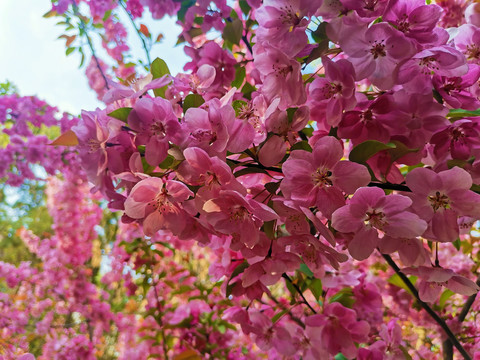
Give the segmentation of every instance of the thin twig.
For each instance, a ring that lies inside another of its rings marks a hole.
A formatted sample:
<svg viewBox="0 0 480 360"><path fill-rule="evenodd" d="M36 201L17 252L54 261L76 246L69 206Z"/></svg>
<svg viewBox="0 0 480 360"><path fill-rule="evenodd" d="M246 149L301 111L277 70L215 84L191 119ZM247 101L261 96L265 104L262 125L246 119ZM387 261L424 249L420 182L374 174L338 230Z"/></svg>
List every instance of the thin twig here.
<svg viewBox="0 0 480 360"><path fill-rule="evenodd" d="M149 66L150 69L151 67L151 61L149 51L147 45L143 36L139 29L137 27L135 23L132 15L127 9L125 5L122 0L119 0L119 5L123 8L139 37L143 45L143 46L146 56Z"/></svg>
<svg viewBox="0 0 480 360"><path fill-rule="evenodd" d="M433 319L443 330L450 340L460 353L466 360L471 360L470 356L456 337L451 330L444 320L426 303L421 300L417 290L404 273L402 273L400 269L394 261L390 256L386 254L381 254L387 262L393 269L395 272L402 280L409 289L414 296L422 307Z"/></svg>
<svg viewBox="0 0 480 360"><path fill-rule="evenodd" d="M91 39L88 34L86 27L86 25L83 19L81 14L78 11L78 7L75 1L73 1L73 6L74 14L79 18L80 22L80 29L84 34L86 38L93 57L97 67L101 74L105 82L105 85L108 90L109 88L108 81L106 76L102 69L98 58L97 58L95 50L92 42Z"/></svg>
<svg viewBox="0 0 480 360"><path fill-rule="evenodd" d="M286 273L283 273L282 276L284 278L292 285L301 297L302 298L304 303L309 307L311 311L315 314L317 313L315 309L311 306L304 296L302 291L291 279Z"/></svg>
<svg viewBox="0 0 480 360"><path fill-rule="evenodd" d="M477 294L477 293L474 294L470 296L469 296L462 309L459 315L458 316L458 320L460 323L464 321L468 313L476 298ZM453 360L453 345L450 339L446 339L443 343L442 345L443 353L443 359L446 360ZM480 274L477 279L476 283L480 286Z"/></svg>

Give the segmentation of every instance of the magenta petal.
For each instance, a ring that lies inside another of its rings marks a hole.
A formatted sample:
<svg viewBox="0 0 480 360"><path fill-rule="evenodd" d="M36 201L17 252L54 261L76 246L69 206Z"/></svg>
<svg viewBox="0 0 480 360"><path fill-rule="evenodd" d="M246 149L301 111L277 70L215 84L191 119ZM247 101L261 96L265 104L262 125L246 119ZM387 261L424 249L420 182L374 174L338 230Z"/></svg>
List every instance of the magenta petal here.
<svg viewBox="0 0 480 360"><path fill-rule="evenodd" d="M369 257L374 250L377 246L379 241L378 236L377 230L372 228L368 229L364 228L358 232L350 242L348 246L349 253L354 259L359 260L363 260Z"/></svg>
<svg viewBox="0 0 480 360"><path fill-rule="evenodd" d="M154 211L145 218L143 222L143 228L145 235L152 237L157 231L161 229L163 225L163 219L162 214L158 211Z"/></svg>
<svg viewBox="0 0 480 360"><path fill-rule="evenodd" d="M260 150L258 155L260 163L265 166L273 166L278 164L282 160L285 155L287 148L285 141L281 136L274 135L269 139L267 140Z"/></svg>
<svg viewBox="0 0 480 360"><path fill-rule="evenodd" d="M350 212L350 206L348 205L340 208L335 211L332 215L332 226L338 231L346 233L358 231L363 225L362 219L354 218Z"/></svg>
<svg viewBox="0 0 480 360"><path fill-rule="evenodd" d="M455 166L451 169L444 171L440 172L438 175L440 178L445 189L460 189L469 190L472 185L472 179L469 173L463 169Z"/></svg>
<svg viewBox="0 0 480 360"><path fill-rule="evenodd" d="M339 161L332 169L333 177L332 175L333 184L348 194L352 194L359 188L367 185L370 181L371 177L366 167L360 164L355 163L348 161Z"/></svg>
<svg viewBox="0 0 480 360"><path fill-rule="evenodd" d="M435 236L435 240L442 242L452 242L456 240L459 236L459 230L457 220L457 215L454 211L449 209L445 210L441 209L435 213L432 219L431 224L432 231Z"/></svg>
<svg viewBox="0 0 480 360"><path fill-rule="evenodd" d="M474 294L478 292L479 288L474 282L462 276L456 275L446 282L446 287L452 291L456 293L469 296Z"/></svg>
<svg viewBox="0 0 480 360"><path fill-rule="evenodd" d="M413 237L420 236L424 233L427 228L427 223L416 215L412 213L405 211L393 216L388 217L388 222L383 229L385 233L393 237L405 238L409 238Z"/></svg>
<svg viewBox="0 0 480 360"><path fill-rule="evenodd" d="M433 189L440 189L442 184L441 180L437 173L432 170L424 168L416 168L406 175L406 184L414 193L427 195Z"/></svg>
<svg viewBox="0 0 480 360"><path fill-rule="evenodd" d="M155 138L157 137L152 137L149 142L146 146L145 153L145 158L149 165L156 166L160 164L167 156L167 153L169 146L167 141L160 141Z"/></svg>
<svg viewBox="0 0 480 360"><path fill-rule="evenodd" d="M427 282L421 279L418 283L418 290L420 299L425 302L429 302L431 303L435 301L438 297L442 289L442 288L441 284L434 282Z"/></svg>

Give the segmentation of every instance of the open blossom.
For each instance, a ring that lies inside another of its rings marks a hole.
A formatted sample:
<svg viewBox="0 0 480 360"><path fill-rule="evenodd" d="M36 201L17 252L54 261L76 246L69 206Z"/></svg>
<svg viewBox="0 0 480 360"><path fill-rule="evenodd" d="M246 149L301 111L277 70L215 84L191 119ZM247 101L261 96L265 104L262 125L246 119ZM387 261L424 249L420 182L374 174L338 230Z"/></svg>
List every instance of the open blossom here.
<svg viewBox="0 0 480 360"><path fill-rule="evenodd" d="M258 242L259 236L259 229L263 222L278 219L278 215L269 207L252 199L252 200L247 199L237 192L230 190L222 190L218 197L207 201L203 206L203 210L206 214L205 217L207 222L217 231L224 234L229 234L233 236L232 245L232 249L239 250L244 243L247 247L252 247Z"/></svg>
<svg viewBox="0 0 480 360"><path fill-rule="evenodd" d="M473 295L480 289L474 282L462 276L455 274L454 270L437 267L420 266L417 268L406 268L401 270L406 274L415 275L419 277L417 284L419 295L421 300L427 302L434 302L438 297L443 287L445 287L456 293L464 295Z"/></svg>
<svg viewBox="0 0 480 360"><path fill-rule="evenodd" d="M370 175L363 165L347 161L339 161L343 156L343 150L338 140L332 137L325 137L318 140L314 145L312 153L301 150L292 151L291 156L283 165L282 170L285 175L281 188L284 196L300 203L305 206L317 206L324 216L329 217L338 208L345 204L343 192L350 194L360 187L367 185L370 180Z"/></svg>
<svg viewBox="0 0 480 360"><path fill-rule="evenodd" d="M190 133L187 142L190 147L197 147L201 148L211 155L215 155L225 152L229 138L229 134L228 130L235 119L235 112L231 106L221 104L219 100L212 100L204 104L203 108L189 108L185 114L185 124Z"/></svg>
<svg viewBox="0 0 480 360"><path fill-rule="evenodd" d="M341 119L344 110L351 110L356 103L355 92L355 71L352 65L348 60L342 59L334 62L327 57L322 57L322 63L325 68L325 78L317 78L307 86L309 102L315 110L312 114L318 122L321 119L326 122L331 126L337 126Z"/></svg>
<svg viewBox="0 0 480 360"><path fill-rule="evenodd" d="M183 183L172 180L165 181L158 178L148 178L141 181L134 186L125 203L125 214L131 218L136 219L143 219L143 227L144 231L147 236L153 236L159 229L169 230L174 234L180 234L184 229L187 223L186 219L188 216L181 204L194 194Z"/></svg>
<svg viewBox="0 0 480 360"><path fill-rule="evenodd" d="M402 32L408 37L413 39L421 44L429 43L433 43L438 40L438 36L434 31L440 17L442 10L440 6L434 4L426 5L424 0L399 0L397 1L390 1L386 11L383 16L383 20L388 22L395 26L398 30Z"/></svg>
<svg viewBox="0 0 480 360"><path fill-rule="evenodd" d="M261 92L266 97L268 101L272 101L275 97L280 96L279 108L283 110L293 106L303 104L306 100L306 96L300 69L300 63L288 56L280 50L272 46L268 45L262 46L256 45L254 48L254 64L256 68L260 72L262 80Z"/></svg>
<svg viewBox="0 0 480 360"><path fill-rule="evenodd" d="M344 36L340 40L340 45L355 67L357 81L366 78L372 82L372 84L384 90L392 88L396 81L396 76L399 63L410 56L414 50L410 41L406 39L402 33L385 23L378 23L366 29L355 31L345 31Z"/></svg>
<svg viewBox="0 0 480 360"><path fill-rule="evenodd" d="M432 90L432 75L452 77L459 77L467 74L468 68L465 58L461 52L449 46L439 46L426 49L416 54L400 66L398 76L398 83L403 85L404 89L412 93L430 94Z"/></svg>
<svg viewBox="0 0 480 360"><path fill-rule="evenodd" d="M348 359L352 359L356 357L358 350L354 343L366 342L370 328L369 324L365 321L357 321L357 315L355 311L347 308L337 302L334 302L325 306L324 313L310 316L305 321L307 333L311 342L322 348L326 348L330 355L334 356L340 352Z"/></svg>
<svg viewBox="0 0 480 360"><path fill-rule="evenodd" d="M340 208L333 213L332 218L332 225L336 230L346 233L355 233L348 246L349 252L355 259L360 260L366 259L378 245L380 241L378 230L391 237L402 238L408 238L422 235L425 231L427 227L426 222L407 210L413 202L408 197L395 194L386 196L383 190L378 188L360 188L355 193L353 197L347 205Z"/></svg>
<svg viewBox="0 0 480 360"><path fill-rule="evenodd" d="M463 53L469 63L470 62L480 64L480 29L476 26L469 24L465 24L458 28L458 32L454 39L454 43L456 48Z"/></svg>
<svg viewBox="0 0 480 360"><path fill-rule="evenodd" d="M131 129L137 132L135 143L138 145L145 145L145 159L151 166L156 166L166 158L170 140L176 144L181 143L182 134L180 124L174 113L170 102L164 99L158 97L154 99L148 98L143 98L137 101L133 109L128 116L128 124Z"/></svg>
<svg viewBox="0 0 480 360"><path fill-rule="evenodd" d="M294 56L306 46L308 41L305 30L308 25L308 21L304 16L311 16L320 5L322 1L316 0L313 1L309 0L266 0L263 4L255 13L255 17L259 23L259 27L256 33L259 42L267 42L278 45L280 49L290 56Z"/></svg>
<svg viewBox="0 0 480 360"><path fill-rule="evenodd" d="M470 174L464 170L458 167L457 167L437 173L432 170L424 168L417 168L411 171L406 177L407 186L412 190L412 194L405 194L413 200L412 208L414 212L423 219L428 222L428 229L424 236L429 239L436 241L445 242L455 241L459 235L459 230L457 220L458 216L471 216L475 218L480 218L480 195L469 190L472 185L472 180Z"/></svg>
<svg viewBox="0 0 480 360"><path fill-rule="evenodd" d="M480 123L472 119L463 119L457 121L434 134L429 142L434 145L434 153L437 158L442 159L449 155L453 158L466 160L470 158L473 150L480 148Z"/></svg>

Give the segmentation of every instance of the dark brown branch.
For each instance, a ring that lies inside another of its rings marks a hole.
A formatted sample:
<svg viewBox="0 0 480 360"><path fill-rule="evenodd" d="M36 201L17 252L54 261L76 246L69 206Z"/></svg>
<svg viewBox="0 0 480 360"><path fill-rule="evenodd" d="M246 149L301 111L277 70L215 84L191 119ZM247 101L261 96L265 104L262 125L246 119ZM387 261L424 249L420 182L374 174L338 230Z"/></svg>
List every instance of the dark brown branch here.
<svg viewBox="0 0 480 360"><path fill-rule="evenodd" d="M465 303L458 317L458 321L462 323L465 319L468 313L476 298L477 294L477 293L470 296ZM443 342L442 346L443 352L443 359L446 360L453 360L453 345L450 339L448 339ZM480 287L480 274L476 282Z"/></svg>
<svg viewBox="0 0 480 360"><path fill-rule="evenodd" d="M460 353L465 360L471 360L471 357L463 347L444 320L426 303L421 300L417 290L404 273L402 273L400 269L390 256L383 253L382 255L389 265L393 268L395 272L402 280L412 293L417 300L421 306L433 319L443 330L450 340Z"/></svg>
<svg viewBox="0 0 480 360"><path fill-rule="evenodd" d="M282 276L284 278L292 285L301 297L302 298L304 303L309 307L311 311L315 314L317 313L314 308L310 305L304 296L302 290L294 283L286 273L283 273Z"/></svg>

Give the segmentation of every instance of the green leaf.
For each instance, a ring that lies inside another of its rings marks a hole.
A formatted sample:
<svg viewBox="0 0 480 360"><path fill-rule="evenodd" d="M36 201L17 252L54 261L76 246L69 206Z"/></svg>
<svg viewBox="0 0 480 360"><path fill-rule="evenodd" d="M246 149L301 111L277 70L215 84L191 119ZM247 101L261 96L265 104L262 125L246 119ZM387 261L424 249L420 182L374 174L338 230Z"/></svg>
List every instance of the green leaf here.
<svg viewBox="0 0 480 360"><path fill-rule="evenodd" d="M125 107L123 108L119 108L107 114L109 116L122 121L126 123L129 115L132 110L133 109L129 107Z"/></svg>
<svg viewBox="0 0 480 360"><path fill-rule="evenodd" d="M173 156L169 155L158 165L161 169L169 169L174 162L175 160Z"/></svg>
<svg viewBox="0 0 480 360"><path fill-rule="evenodd" d="M222 36L223 39L230 42L230 43L238 45L239 44L242 37L243 31L243 25L242 20L238 19L236 19L230 22L227 22L223 31Z"/></svg>
<svg viewBox="0 0 480 360"><path fill-rule="evenodd" d="M302 263L303 264L300 264L299 270L302 272L306 275L310 277L313 277L314 275L312 271L310 270L306 264Z"/></svg>
<svg viewBox="0 0 480 360"><path fill-rule="evenodd" d="M289 311L289 309L285 309L281 311L274 315L272 319L272 324L274 324L284 315Z"/></svg>
<svg viewBox="0 0 480 360"><path fill-rule="evenodd" d="M480 109L474 110L475 111L470 111L462 109L451 109L447 115L447 117L451 119L451 120L455 120L467 117L471 117L480 116Z"/></svg>
<svg viewBox="0 0 480 360"><path fill-rule="evenodd" d="M406 145L399 141L393 140L392 142L395 146L396 147L388 150L388 151L391 157L391 161L393 162L404 156L409 153L419 152L419 149L411 149L406 146Z"/></svg>
<svg viewBox="0 0 480 360"><path fill-rule="evenodd" d="M240 65L236 70L235 79L232 81L231 86L233 87L240 88L240 87L243 83L246 75L246 71L245 67Z"/></svg>
<svg viewBox="0 0 480 360"><path fill-rule="evenodd" d="M318 301L321 296L322 296L323 292L323 288L322 283L320 279L315 278L311 280L308 286L308 287L316 299Z"/></svg>
<svg viewBox="0 0 480 360"><path fill-rule="evenodd" d="M349 360L342 354L340 353L336 355L334 359L337 360Z"/></svg>
<svg viewBox="0 0 480 360"><path fill-rule="evenodd" d="M190 107L196 108L200 107L205 101L201 95L197 94L190 94L188 95L187 95L183 103L183 108L184 114Z"/></svg>
<svg viewBox="0 0 480 360"><path fill-rule="evenodd" d="M316 41L314 42L320 43L328 39L326 32L326 28L328 24L327 22L323 22L319 24L316 30L311 33L312 38Z"/></svg>
<svg viewBox="0 0 480 360"><path fill-rule="evenodd" d="M184 22L186 13L188 9L196 3L196 0L184 0L182 2L180 10L177 13L177 18L182 22Z"/></svg>
<svg viewBox="0 0 480 360"><path fill-rule="evenodd" d="M68 47L66 50L66 56L70 55L76 48L74 47Z"/></svg>
<svg viewBox="0 0 480 360"><path fill-rule="evenodd" d="M239 6L242 11L245 15L248 15L250 13L251 9L251 8L246 0L239 0Z"/></svg>
<svg viewBox="0 0 480 360"><path fill-rule="evenodd" d="M411 291L400 277L398 274L394 274L388 279L388 283L389 283L395 286L399 287L403 289L412 295L413 295ZM411 283L414 284L416 283L417 277L415 276L410 276L408 277Z"/></svg>
<svg viewBox="0 0 480 360"><path fill-rule="evenodd" d="M345 307L350 308L352 307L355 301L354 297L353 296L353 292L351 288L344 288L338 292L329 299L329 303L338 302L345 306Z"/></svg>
<svg viewBox="0 0 480 360"><path fill-rule="evenodd" d="M457 250L460 250L461 244L461 242L459 238L458 238L452 243Z"/></svg>
<svg viewBox="0 0 480 360"><path fill-rule="evenodd" d="M246 99L251 100L251 95L255 90L256 92L256 88L252 85L250 83L246 82L242 88L241 91Z"/></svg>
<svg viewBox="0 0 480 360"><path fill-rule="evenodd" d="M355 162L362 164L366 163L367 160L378 152L395 148L395 145L391 145L385 144L375 140L368 140L362 143L361 143L353 148L349 156L349 160Z"/></svg>
<svg viewBox="0 0 480 360"><path fill-rule="evenodd" d="M237 117L239 115L240 109L246 105L248 104L244 101L240 100L235 100L232 102L232 106L235 111Z"/></svg>
<svg viewBox="0 0 480 360"><path fill-rule="evenodd" d="M170 74L170 71L165 61L159 58L157 58L152 62L151 67L151 72L153 79L161 78L161 77L165 75ZM167 88L167 84L166 86L156 89L153 90L155 96L165 97L165 92Z"/></svg>
<svg viewBox="0 0 480 360"><path fill-rule="evenodd" d="M445 306L448 299L455 294L454 292L448 289L446 289L441 295L439 301L439 306L443 309Z"/></svg>
<svg viewBox="0 0 480 360"><path fill-rule="evenodd" d="M308 143L307 141L302 141L295 143L290 149L290 151L297 150L304 150L310 152L312 152L312 148L311 147Z"/></svg>

